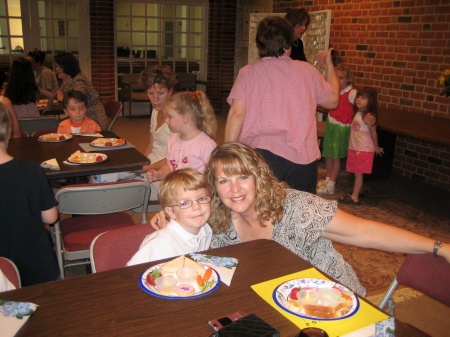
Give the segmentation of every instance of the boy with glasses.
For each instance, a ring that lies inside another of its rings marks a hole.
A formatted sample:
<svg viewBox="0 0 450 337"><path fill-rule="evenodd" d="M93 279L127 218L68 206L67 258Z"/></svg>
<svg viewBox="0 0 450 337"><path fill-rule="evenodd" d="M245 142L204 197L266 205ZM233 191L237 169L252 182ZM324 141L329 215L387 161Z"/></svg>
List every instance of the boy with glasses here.
<svg viewBox="0 0 450 337"><path fill-rule="evenodd" d="M164 229L149 234L143 241L138 251L127 264L128 266L200 251L209 249L212 236L212 231L207 222L210 216L210 210L211 194L207 179L204 175L196 170L189 168L183 168L170 173L162 180L159 191L159 200L166 214L171 220Z"/></svg>

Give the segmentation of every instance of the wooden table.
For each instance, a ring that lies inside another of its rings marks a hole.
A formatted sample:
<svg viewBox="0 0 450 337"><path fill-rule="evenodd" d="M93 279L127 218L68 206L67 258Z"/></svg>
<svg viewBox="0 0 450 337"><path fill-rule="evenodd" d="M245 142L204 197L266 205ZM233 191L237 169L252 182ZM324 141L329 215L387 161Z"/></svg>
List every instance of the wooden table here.
<svg viewBox="0 0 450 337"><path fill-rule="evenodd" d="M14 138L9 141L8 152L11 156L31 161L40 164L48 159L56 158L60 167L59 171L47 169L45 170L49 179L58 179L116 172L139 170L145 165L149 164L149 159L141 153L135 147L130 148L107 150L102 151L101 147L97 152L108 155L108 160L99 164L89 165L68 165L63 163L70 155L78 150L84 152L79 143L89 143L96 138L83 136L74 136L72 139L64 142L52 143L39 141L38 137ZM114 132L104 131L100 134L110 138L119 138Z"/></svg>
<svg viewBox="0 0 450 337"><path fill-rule="evenodd" d="M154 297L141 290L138 284L138 279L145 270L160 261L93 274L24 288L2 293L1 300L24 301L39 304L39 308L17 334L17 336L82 336L91 335L116 336L208 336L213 332L207 321L237 311L256 314L280 331L282 336L294 336L299 333L299 328L288 320L257 295L250 287L251 285L309 268L310 264L272 240L257 240L236 245L207 251L213 255L234 257L240 260L230 287L220 284L217 290L203 297L194 299L172 300ZM396 320L396 336L423 336L411 327Z"/></svg>

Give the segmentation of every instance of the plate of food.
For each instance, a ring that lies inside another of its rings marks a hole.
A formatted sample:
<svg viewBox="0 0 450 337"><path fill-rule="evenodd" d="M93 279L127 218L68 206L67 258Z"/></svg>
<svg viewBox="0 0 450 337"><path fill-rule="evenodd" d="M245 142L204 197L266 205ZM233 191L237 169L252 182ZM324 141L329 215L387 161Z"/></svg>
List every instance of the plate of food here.
<svg viewBox="0 0 450 337"><path fill-rule="evenodd" d="M38 140L44 142L62 142L67 141L73 138L73 135L71 134L65 134L53 133L50 133L46 134L39 136Z"/></svg>
<svg viewBox="0 0 450 337"><path fill-rule="evenodd" d="M276 287L273 293L273 299L280 308L296 316L314 320L338 320L347 318L353 316L359 309L359 301L356 295L350 290L342 285L328 280L315 278L301 278L287 281Z"/></svg>
<svg viewBox="0 0 450 337"><path fill-rule="evenodd" d="M126 140L121 138L98 138L94 140L89 144L93 147L105 148L106 147L118 147L122 146L126 144Z"/></svg>
<svg viewBox="0 0 450 337"><path fill-rule="evenodd" d="M77 151L71 155L68 159L68 162L75 164L86 165L100 164L108 159L108 156L104 154L100 153L86 153L78 151Z"/></svg>
<svg viewBox="0 0 450 337"><path fill-rule="evenodd" d="M191 299L207 295L214 291L218 288L220 281L220 276L214 269L206 265L198 263L188 257L182 255L168 262L155 265L146 270L140 277L138 281L139 285L143 291L157 297L169 299Z"/></svg>

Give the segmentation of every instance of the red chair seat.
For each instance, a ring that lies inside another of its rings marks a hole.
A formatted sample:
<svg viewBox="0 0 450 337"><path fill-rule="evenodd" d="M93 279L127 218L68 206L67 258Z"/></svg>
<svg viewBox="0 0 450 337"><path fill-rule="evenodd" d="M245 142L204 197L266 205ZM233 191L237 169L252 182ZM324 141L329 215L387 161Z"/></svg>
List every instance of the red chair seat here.
<svg viewBox="0 0 450 337"><path fill-rule="evenodd" d="M64 249L69 252L74 251L89 250L91 243L96 236L108 230L120 228L134 225L132 218L127 213L121 212L98 215L91 215L72 217L62 220L60 225L64 244ZM85 229L80 230L81 227Z"/></svg>

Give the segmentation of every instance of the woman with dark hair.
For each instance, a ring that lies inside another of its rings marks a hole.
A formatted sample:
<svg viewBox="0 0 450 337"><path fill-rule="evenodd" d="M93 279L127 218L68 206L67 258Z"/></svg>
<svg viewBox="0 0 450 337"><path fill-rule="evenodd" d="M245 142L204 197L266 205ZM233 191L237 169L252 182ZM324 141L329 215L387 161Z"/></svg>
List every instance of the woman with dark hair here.
<svg viewBox="0 0 450 337"><path fill-rule="evenodd" d="M4 96L4 92L7 81L7 76L4 72L0 71L0 103L4 103L3 104L7 109L11 123L12 129L11 137L14 138L20 138L22 137L21 130L17 115L10 99Z"/></svg>
<svg viewBox="0 0 450 337"><path fill-rule="evenodd" d="M97 122L102 130L106 130L110 123L110 121L105 112L104 107L100 100L99 95L91 82L81 71L78 61L72 53L64 53L55 55L56 70L57 76L63 81L59 89L63 95L70 91L77 90L82 92L86 96L87 102L87 116Z"/></svg>
<svg viewBox="0 0 450 337"><path fill-rule="evenodd" d="M39 89L39 93L41 97L48 100L48 106L50 107L53 103L55 97L59 86L56 76L52 70L43 65L46 55L45 53L37 49L33 51L28 53L27 58L31 63L33 69L35 73L36 83Z"/></svg>
<svg viewBox="0 0 450 337"><path fill-rule="evenodd" d="M307 61L304 51L304 47L303 42L301 39L302 36L306 31L310 22L310 16L305 8L298 8L289 10L284 17L291 23L294 28L294 33L295 37L292 44L291 55L292 60Z"/></svg>
<svg viewBox="0 0 450 337"><path fill-rule="evenodd" d="M11 101L18 118L25 117L39 117L40 115L36 102L36 96L39 91L35 81L34 73L30 62L26 58L20 57L13 61L9 75L8 82L4 94Z"/></svg>

